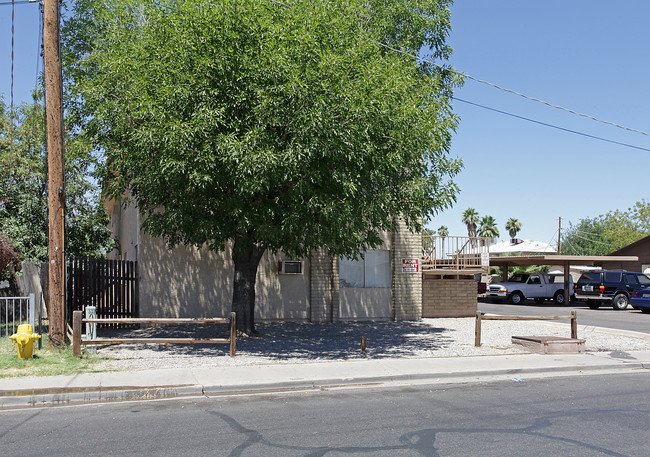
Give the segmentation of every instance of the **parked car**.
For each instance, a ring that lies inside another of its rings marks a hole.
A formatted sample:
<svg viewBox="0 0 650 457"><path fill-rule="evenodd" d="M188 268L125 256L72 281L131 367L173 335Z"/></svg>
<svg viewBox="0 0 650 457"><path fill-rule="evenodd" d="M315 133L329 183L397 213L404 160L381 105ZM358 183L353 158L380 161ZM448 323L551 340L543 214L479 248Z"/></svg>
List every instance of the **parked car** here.
<svg viewBox="0 0 650 457"><path fill-rule="evenodd" d="M644 287L646 288L638 289L634 290L630 296L630 303L633 308L640 310L644 313L650 313L650 287Z"/></svg>
<svg viewBox="0 0 650 457"><path fill-rule="evenodd" d="M508 281L489 285L486 296L496 302L502 301L506 299L515 304L519 304L528 298L534 299L536 302L541 303L547 299L551 299L557 304L565 304L564 289L564 277L560 275L552 275L541 273L523 273L519 274L514 274ZM573 285L570 278L570 292Z"/></svg>
<svg viewBox="0 0 650 457"><path fill-rule="evenodd" d="M617 310L625 310L630 302L630 297L634 290L650 286L650 278L641 273L631 272L623 270L593 270L583 273L577 282L574 287L574 295L577 300L585 301L590 309L597 309L602 305L610 305Z"/></svg>

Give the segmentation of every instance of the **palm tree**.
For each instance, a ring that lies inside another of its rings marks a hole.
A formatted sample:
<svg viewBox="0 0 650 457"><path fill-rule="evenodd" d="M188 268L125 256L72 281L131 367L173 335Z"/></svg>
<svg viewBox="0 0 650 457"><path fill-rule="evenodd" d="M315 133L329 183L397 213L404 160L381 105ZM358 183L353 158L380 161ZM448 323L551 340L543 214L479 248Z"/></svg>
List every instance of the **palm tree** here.
<svg viewBox="0 0 650 457"><path fill-rule="evenodd" d="M495 238L499 236L499 232L497 227L496 220L491 216L486 216L480 219L479 236L487 238Z"/></svg>
<svg viewBox="0 0 650 457"><path fill-rule="evenodd" d="M515 218L511 218L506 222L505 227L506 229L509 233L511 239L514 239L519 231L521 230L522 223Z"/></svg>
<svg viewBox="0 0 650 457"><path fill-rule="evenodd" d="M462 218L462 222L467 225L468 235L471 240L472 247L476 247L476 241L474 238L476 237L477 223L479 220L479 215L474 208L468 208L463 214Z"/></svg>
<svg viewBox="0 0 650 457"><path fill-rule="evenodd" d="M441 238L442 250L442 255L444 256L446 252L445 249L445 239L449 234L448 228L447 227L443 225L438 228L437 233Z"/></svg>

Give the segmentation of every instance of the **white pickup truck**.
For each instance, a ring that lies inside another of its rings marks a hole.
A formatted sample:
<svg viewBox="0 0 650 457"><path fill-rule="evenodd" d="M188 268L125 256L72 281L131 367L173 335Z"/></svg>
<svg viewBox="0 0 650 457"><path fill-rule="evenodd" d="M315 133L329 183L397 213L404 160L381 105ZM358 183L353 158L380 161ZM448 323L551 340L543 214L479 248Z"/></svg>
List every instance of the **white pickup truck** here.
<svg viewBox="0 0 650 457"><path fill-rule="evenodd" d="M514 304L519 304L528 298L534 299L537 303L542 302L546 299L552 299L557 304L565 304L564 287L564 277L561 275L551 275L540 273L525 273L523 274L514 274L508 281L490 285L487 290L486 296L497 302L507 299ZM569 291L573 292L573 282L570 278Z"/></svg>

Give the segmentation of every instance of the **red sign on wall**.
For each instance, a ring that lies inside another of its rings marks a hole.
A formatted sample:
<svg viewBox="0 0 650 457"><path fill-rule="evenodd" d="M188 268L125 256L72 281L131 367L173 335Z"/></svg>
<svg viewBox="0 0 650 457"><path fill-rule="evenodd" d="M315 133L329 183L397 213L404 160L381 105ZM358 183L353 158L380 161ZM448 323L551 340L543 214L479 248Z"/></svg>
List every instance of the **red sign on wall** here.
<svg viewBox="0 0 650 457"><path fill-rule="evenodd" d="M419 271L419 259L415 258L408 259L403 257L402 262L402 272L405 273L418 273Z"/></svg>

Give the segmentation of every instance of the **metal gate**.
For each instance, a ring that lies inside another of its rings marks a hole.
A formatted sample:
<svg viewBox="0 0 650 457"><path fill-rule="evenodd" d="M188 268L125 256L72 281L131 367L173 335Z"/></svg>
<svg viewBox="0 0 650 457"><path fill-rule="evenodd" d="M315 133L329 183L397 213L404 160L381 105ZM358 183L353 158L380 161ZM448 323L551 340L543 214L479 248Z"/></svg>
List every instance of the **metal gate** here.
<svg viewBox="0 0 650 457"><path fill-rule="evenodd" d="M36 294L31 294L27 297L0 297L0 352L11 352L13 344L9 337L17 331L18 325L25 323L30 324L37 333L41 333L40 298L40 294L38 294L38 302ZM39 349L41 343L39 339Z"/></svg>
<svg viewBox="0 0 650 457"><path fill-rule="evenodd" d="M138 286L138 267L137 262L127 261L96 259L68 259L67 267L66 318L71 325L73 311L84 311L86 306L95 306L97 318L130 318L139 317Z"/></svg>

